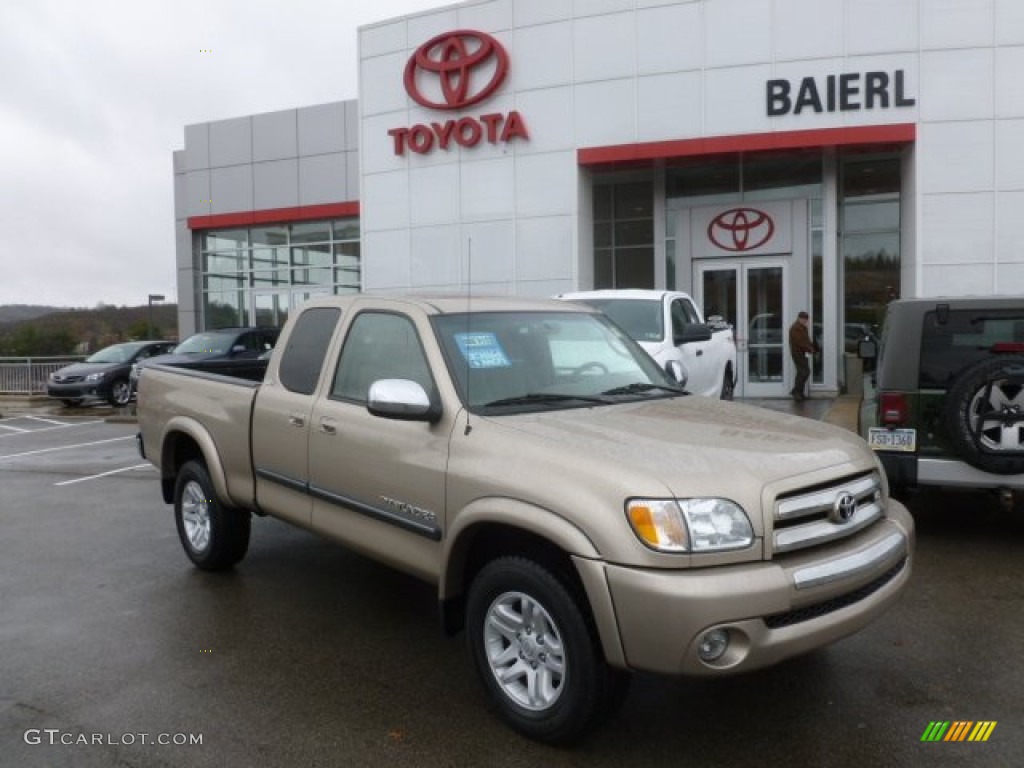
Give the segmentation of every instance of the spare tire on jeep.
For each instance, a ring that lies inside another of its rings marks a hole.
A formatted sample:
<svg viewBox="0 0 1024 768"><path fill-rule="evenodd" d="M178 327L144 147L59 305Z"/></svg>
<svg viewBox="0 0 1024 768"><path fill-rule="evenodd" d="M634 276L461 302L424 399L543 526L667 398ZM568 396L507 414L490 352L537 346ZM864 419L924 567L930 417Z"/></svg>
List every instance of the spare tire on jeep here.
<svg viewBox="0 0 1024 768"><path fill-rule="evenodd" d="M947 393L945 415L945 423L956 452L968 463L981 470L1002 475L1024 473L1024 355L992 357L967 368L959 374Z"/></svg>

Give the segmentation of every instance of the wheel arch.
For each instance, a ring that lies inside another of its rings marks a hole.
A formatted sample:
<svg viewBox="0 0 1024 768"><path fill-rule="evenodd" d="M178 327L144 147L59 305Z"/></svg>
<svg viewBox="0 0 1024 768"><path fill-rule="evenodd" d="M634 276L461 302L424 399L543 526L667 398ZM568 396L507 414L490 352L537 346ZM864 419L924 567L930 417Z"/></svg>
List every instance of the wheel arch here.
<svg viewBox="0 0 1024 768"><path fill-rule="evenodd" d="M166 503L173 503L174 487L179 470L189 460L198 460L203 463L219 498L226 502L230 502L225 474L215 443L207 431L195 420L183 417L177 417L168 422L161 443L161 485L162 495Z"/></svg>
<svg viewBox="0 0 1024 768"><path fill-rule="evenodd" d="M620 641L615 613L600 554L585 533L568 521L547 510L506 499L479 500L462 512L446 538L446 552L438 586L442 625L447 635L455 634L463 629L465 620L465 597L471 581L487 563L502 556L519 556L533 560L565 579L571 589L581 596L597 630L606 659L612 665L625 667L625 657Z"/></svg>

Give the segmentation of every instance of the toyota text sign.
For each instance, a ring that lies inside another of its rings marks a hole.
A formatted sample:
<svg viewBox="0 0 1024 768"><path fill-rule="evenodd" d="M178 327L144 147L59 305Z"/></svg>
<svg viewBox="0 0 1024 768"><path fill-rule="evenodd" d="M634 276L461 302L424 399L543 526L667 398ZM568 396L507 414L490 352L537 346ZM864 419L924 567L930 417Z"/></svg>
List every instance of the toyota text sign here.
<svg viewBox="0 0 1024 768"><path fill-rule="evenodd" d="M440 111L461 111L487 100L502 86L508 74L509 56L499 41L485 33L469 30L456 30L439 35L422 44L409 59L404 70L404 87L410 98L424 108ZM485 139L489 144L506 143L516 138L529 139L524 119L517 110L506 113L495 112L472 116L456 117L389 130L388 134L393 138L395 155L404 155L407 150L423 155L436 149L447 150L454 144L467 148L475 146Z"/></svg>

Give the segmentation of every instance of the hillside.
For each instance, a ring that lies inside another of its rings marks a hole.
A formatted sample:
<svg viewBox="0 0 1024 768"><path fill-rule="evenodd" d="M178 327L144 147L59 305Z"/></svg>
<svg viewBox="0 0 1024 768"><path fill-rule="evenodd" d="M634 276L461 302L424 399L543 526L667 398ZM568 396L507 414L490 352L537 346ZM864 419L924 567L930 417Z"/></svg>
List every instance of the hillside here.
<svg viewBox="0 0 1024 768"><path fill-rule="evenodd" d="M26 305L18 304L16 305L0 305L0 326L33 319L54 313L68 311L66 308L38 305Z"/></svg>
<svg viewBox="0 0 1024 768"><path fill-rule="evenodd" d="M3 322L11 306L0 306L0 356L60 355L89 353L114 343L150 337L177 339L177 304L161 304L152 306L153 334L148 331L149 309L147 305L132 307L120 307L101 305L92 309L68 309L16 306L10 315L23 314L23 319ZM33 310L49 309L47 313L33 314ZM30 317L24 319L26 309Z"/></svg>

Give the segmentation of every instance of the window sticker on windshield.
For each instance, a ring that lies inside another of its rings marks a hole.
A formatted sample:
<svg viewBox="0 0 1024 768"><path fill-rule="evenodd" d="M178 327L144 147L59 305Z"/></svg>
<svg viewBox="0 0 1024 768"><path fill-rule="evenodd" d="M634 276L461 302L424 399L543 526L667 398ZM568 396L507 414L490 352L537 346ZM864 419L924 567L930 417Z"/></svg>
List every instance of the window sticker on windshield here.
<svg viewBox="0 0 1024 768"><path fill-rule="evenodd" d="M502 348L495 334L491 333L457 333L454 337L462 354L471 368L489 368L510 367L511 363Z"/></svg>

